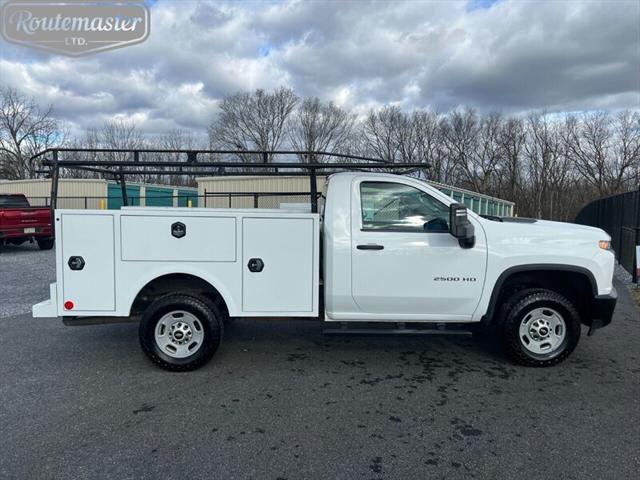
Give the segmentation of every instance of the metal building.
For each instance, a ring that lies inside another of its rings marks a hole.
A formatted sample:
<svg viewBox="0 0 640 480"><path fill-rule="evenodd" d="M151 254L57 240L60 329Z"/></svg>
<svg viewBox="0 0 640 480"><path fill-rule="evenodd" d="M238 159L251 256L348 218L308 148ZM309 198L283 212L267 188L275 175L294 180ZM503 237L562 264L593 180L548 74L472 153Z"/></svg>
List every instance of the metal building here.
<svg viewBox="0 0 640 480"><path fill-rule="evenodd" d="M309 179L303 176L220 176L198 178L198 188L178 187L162 185L127 183L127 196L131 206L147 206L229 208L279 208L283 206L304 208L310 204ZM120 184L112 181L91 179L60 179L57 208L87 209L119 209L123 203ZM434 182L427 182L466 206L476 213L500 216L514 216L514 203L468 190ZM28 180L4 181L0 180L0 193L24 193L33 206L48 206L50 200L51 180L47 179L32 179ZM324 193L326 176L317 176L318 192Z"/></svg>
<svg viewBox="0 0 640 480"><path fill-rule="evenodd" d="M123 204L121 186L115 182L99 179L60 179L58 194L58 208L80 209L119 209ZM183 207L188 205L188 201L192 199L192 205L196 205L197 188L179 187L161 185L127 183L127 194L130 205L141 206L156 206ZM27 180L6 181L0 180L0 193L21 193L25 195L32 206L49 206L51 191L51 179L29 179Z"/></svg>
<svg viewBox="0 0 640 480"><path fill-rule="evenodd" d="M198 179L198 194L200 207L216 208L280 208L283 204L294 205L309 204L309 181L307 177L295 176L221 176L219 177L203 177ZM429 184L463 204L476 213L487 215L504 216L513 216L515 204L509 201L436 182L428 181ZM318 176L317 180L318 192L324 193L325 181L326 177Z"/></svg>

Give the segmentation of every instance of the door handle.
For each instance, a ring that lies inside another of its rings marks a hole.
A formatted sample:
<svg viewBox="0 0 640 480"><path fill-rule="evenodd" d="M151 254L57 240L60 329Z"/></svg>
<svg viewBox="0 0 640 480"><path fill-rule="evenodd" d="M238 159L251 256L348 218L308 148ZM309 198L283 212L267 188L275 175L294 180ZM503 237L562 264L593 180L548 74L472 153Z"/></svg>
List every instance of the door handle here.
<svg viewBox="0 0 640 480"><path fill-rule="evenodd" d="M357 245L357 249L360 250L381 250L385 249L383 245L373 244L365 244L361 245Z"/></svg>

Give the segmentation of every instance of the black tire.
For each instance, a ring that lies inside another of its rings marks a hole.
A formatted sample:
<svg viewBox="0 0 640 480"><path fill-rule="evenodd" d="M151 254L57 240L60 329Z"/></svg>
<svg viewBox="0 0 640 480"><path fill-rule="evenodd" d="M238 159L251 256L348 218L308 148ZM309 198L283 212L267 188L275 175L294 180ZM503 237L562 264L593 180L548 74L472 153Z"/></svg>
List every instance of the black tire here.
<svg viewBox="0 0 640 480"><path fill-rule="evenodd" d="M573 351L577 345L581 334L581 323L579 315L573 304L564 296L556 292L544 289L526 289L514 293L505 303L501 309L500 324L504 345L508 354L515 362L526 366L537 367L546 367L558 364L568 357ZM523 322L530 318L528 314L537 309L546 309L559 315L564 322L564 338L555 348L547 353L535 353L525 346L530 337L525 333L521 338L520 329Z"/></svg>
<svg viewBox="0 0 640 480"><path fill-rule="evenodd" d="M54 238L40 238L36 239L38 245L41 250L51 250L53 247L55 242Z"/></svg>
<svg viewBox="0 0 640 480"><path fill-rule="evenodd" d="M217 350L223 336L223 317L220 313L215 303L205 298L182 294L171 294L159 298L152 302L146 309L139 327L139 339L143 351L152 362L164 369L172 371L188 371L196 369L207 363ZM156 328L161 319L174 311L183 311L189 313L195 317L202 329L203 338L201 344L194 353L183 358L176 358L160 347L156 341Z"/></svg>

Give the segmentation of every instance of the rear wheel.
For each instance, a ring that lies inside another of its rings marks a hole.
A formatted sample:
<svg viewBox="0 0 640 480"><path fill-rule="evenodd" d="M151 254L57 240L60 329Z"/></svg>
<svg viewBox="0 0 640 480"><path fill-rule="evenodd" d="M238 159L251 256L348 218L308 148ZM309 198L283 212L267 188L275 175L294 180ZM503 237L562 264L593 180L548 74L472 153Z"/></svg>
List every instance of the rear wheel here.
<svg viewBox="0 0 640 480"><path fill-rule="evenodd" d="M528 289L516 293L506 302L502 312L502 332L506 349L511 358L518 363L529 366L542 367L554 365L561 362L570 355L577 345L581 331L581 322L577 311L570 301L565 297L555 292L542 289Z"/></svg>
<svg viewBox="0 0 640 480"><path fill-rule="evenodd" d="M143 350L150 360L162 368L173 371L186 371L196 369L208 362L216 351L220 343L223 330L223 319L214 303L202 298L180 294L172 294L157 299L146 308L139 329L139 338Z"/></svg>
<svg viewBox="0 0 640 480"><path fill-rule="evenodd" d="M38 245L41 250L49 250L53 248L55 242L54 238L40 238L36 239Z"/></svg>

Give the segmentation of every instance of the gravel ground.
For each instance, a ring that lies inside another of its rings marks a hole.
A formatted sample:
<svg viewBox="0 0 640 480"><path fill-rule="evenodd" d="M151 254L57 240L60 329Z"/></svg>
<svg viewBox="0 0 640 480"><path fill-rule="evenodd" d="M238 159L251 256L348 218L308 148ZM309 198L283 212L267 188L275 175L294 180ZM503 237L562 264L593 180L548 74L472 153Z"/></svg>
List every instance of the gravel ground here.
<svg viewBox="0 0 640 480"><path fill-rule="evenodd" d="M0 319L31 312L31 305L49 297L49 283L55 282L55 257L54 250L46 251L39 250L37 243L18 246L0 246Z"/></svg>
<svg viewBox="0 0 640 480"><path fill-rule="evenodd" d="M640 306L640 285L632 283L632 275L628 272L618 265L615 272L615 277L619 284L627 288L631 296L635 301L638 306Z"/></svg>
<svg viewBox="0 0 640 480"><path fill-rule="evenodd" d="M1 338L0 361L0 478L257 478L352 478L375 479L438 478L617 479L636 478L640 467L640 315L623 287L614 322L591 338L585 337L568 361L552 369L530 369L512 365L496 351L470 338L420 337L323 337L319 323L302 320L238 320L227 329L225 339L215 359L200 371L174 375L151 366L139 349L135 324L69 328L52 319L33 320L27 312L31 304L47 297L47 285L53 278L53 253L27 247L3 249L0 255Z"/></svg>

